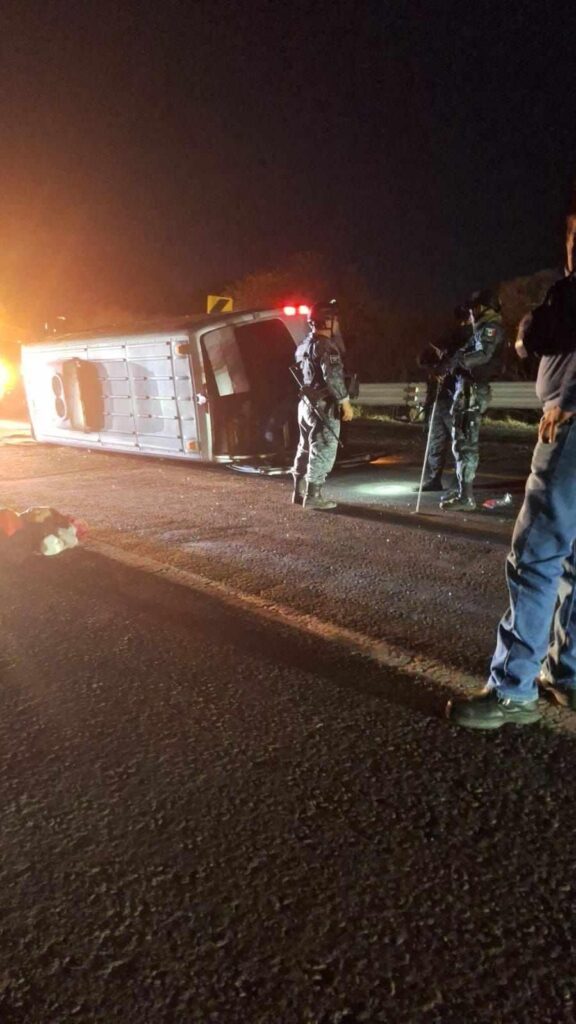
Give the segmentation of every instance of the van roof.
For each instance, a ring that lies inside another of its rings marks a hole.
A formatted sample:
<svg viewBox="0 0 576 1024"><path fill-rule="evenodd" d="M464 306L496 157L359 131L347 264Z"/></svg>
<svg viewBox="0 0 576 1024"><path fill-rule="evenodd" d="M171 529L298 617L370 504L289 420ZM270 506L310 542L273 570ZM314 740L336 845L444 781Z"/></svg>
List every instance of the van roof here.
<svg viewBox="0 0 576 1024"><path fill-rule="evenodd" d="M229 322L245 322L256 319L265 319L274 316L282 316L282 309L253 309L217 314L194 314L177 317L156 318L125 324L108 324L86 330L54 335L37 339L33 344L51 345L81 340L88 340L118 336L127 337L189 330L204 324L212 328L216 328Z"/></svg>

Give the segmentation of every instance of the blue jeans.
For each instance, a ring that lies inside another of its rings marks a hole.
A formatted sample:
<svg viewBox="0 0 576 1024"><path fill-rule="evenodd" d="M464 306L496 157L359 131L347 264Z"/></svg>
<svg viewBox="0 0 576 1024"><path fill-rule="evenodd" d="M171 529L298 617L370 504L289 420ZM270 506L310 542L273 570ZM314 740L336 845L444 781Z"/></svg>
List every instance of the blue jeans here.
<svg viewBox="0 0 576 1024"><path fill-rule="evenodd" d="M526 485L525 499L514 528L511 551L506 563L506 575L510 599L510 607L499 624L496 649L492 660L489 684L497 689L499 696L519 701L535 700L537 695L536 678L541 672L553 681L569 686L576 686L576 611L574 607L576 576L576 418L559 427L554 444L537 443L533 455L531 472Z"/></svg>

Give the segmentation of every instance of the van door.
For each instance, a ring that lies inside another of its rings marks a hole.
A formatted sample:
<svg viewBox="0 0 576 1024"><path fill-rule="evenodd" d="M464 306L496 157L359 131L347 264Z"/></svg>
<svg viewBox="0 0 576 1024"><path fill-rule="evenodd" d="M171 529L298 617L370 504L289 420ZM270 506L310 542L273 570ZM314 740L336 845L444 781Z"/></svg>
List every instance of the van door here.
<svg viewBox="0 0 576 1024"><path fill-rule="evenodd" d="M210 431L210 451L213 458L227 458L250 453L250 384L236 339L234 327L227 325L202 334L201 347L206 385L206 396L198 395L207 399L207 419Z"/></svg>
<svg viewBox="0 0 576 1024"><path fill-rule="evenodd" d="M291 460L296 443L295 437L297 394L289 371L294 358L295 341L280 317L261 320L229 325L204 333L201 343L209 399L213 457L221 460L238 461L253 459L277 465Z"/></svg>
<svg viewBox="0 0 576 1024"><path fill-rule="evenodd" d="M249 381L256 437L254 450L281 464L292 461L297 442L297 420L298 388L290 371L295 359L295 340L285 323L278 317L236 325L235 331L236 339Z"/></svg>

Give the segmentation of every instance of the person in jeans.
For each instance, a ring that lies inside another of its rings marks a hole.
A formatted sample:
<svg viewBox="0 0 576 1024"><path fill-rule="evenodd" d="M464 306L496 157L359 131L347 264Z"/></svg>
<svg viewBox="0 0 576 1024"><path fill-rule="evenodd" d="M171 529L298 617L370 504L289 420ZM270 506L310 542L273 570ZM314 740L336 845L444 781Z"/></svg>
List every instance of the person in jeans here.
<svg viewBox="0 0 576 1024"><path fill-rule="evenodd" d="M497 642L487 686L471 698L450 700L447 710L450 719L458 725L476 729L496 729L508 722L523 725L534 723L541 717L538 705L538 682L551 685L560 703L576 711L576 317L570 330L555 353L543 355L540 362L536 390L543 403L543 412L522 508L516 522L506 568L510 604L498 627ZM568 308L575 308L576 274L568 269L562 294L568 293ZM521 336L516 345L518 353L525 356L524 340ZM571 254L567 266L573 267Z"/></svg>

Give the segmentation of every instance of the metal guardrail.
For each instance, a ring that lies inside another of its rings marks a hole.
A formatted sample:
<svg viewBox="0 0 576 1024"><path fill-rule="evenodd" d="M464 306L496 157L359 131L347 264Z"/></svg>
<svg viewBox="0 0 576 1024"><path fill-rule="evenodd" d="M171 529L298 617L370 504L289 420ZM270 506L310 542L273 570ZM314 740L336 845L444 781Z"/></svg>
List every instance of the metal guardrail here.
<svg viewBox="0 0 576 1024"><path fill-rule="evenodd" d="M426 389L425 383L371 383L361 384L357 403L366 406L413 406L424 400ZM492 396L490 407L497 409L517 409L528 410L541 408L541 404L535 393L535 384L532 380L524 382L495 382L491 384Z"/></svg>

